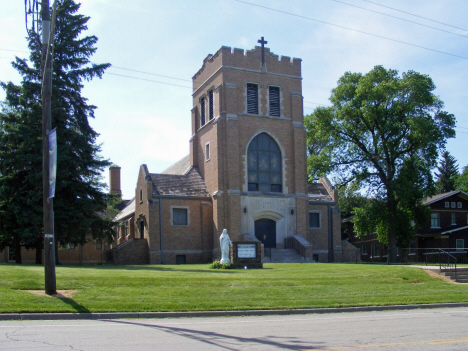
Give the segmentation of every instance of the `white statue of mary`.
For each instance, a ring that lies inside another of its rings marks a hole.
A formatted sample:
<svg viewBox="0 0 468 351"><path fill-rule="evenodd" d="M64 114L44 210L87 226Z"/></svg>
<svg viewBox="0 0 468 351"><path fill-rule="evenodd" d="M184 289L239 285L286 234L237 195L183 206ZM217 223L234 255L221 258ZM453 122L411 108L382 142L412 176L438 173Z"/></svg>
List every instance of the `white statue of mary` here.
<svg viewBox="0 0 468 351"><path fill-rule="evenodd" d="M226 229L224 229L219 238L220 242L221 254L221 258L220 262L221 264L226 263L230 264L229 254L230 252L230 247L232 243Z"/></svg>

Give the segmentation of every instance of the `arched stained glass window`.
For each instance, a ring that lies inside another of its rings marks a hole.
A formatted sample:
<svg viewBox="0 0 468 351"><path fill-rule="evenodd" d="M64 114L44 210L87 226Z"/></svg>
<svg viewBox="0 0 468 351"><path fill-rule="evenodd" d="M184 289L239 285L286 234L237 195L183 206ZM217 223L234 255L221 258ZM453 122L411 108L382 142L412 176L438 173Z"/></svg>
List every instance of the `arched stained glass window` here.
<svg viewBox="0 0 468 351"><path fill-rule="evenodd" d="M259 133L251 142L248 148L247 154L248 164L248 191L274 192L282 192L282 171L281 152L276 142L267 133Z"/></svg>

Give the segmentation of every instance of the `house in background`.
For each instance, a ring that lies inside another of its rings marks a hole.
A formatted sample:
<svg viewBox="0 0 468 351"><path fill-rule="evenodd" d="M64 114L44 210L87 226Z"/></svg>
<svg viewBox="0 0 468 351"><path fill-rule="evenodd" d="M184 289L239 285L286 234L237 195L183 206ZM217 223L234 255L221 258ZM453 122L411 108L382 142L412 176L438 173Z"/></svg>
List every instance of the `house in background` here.
<svg viewBox="0 0 468 351"><path fill-rule="evenodd" d="M399 260L403 261L408 259L408 255L415 255L413 259L421 262L427 259L424 255L434 252L433 249L442 249L454 253L464 253L468 240L468 194L460 190L458 190L440 194L427 198L422 202L430 207L430 215L425 226L420 228L416 228L417 233L410 248L399 249ZM342 226L349 235L348 240L351 244L360 249L362 261L383 262L387 261L388 247L384 244L380 243L372 233L365 236L361 239L357 238L353 228L352 217L342 220Z"/></svg>
<svg viewBox="0 0 468 351"><path fill-rule="evenodd" d="M460 190L450 192L437 195L426 199L423 203L431 207L431 216L425 227L418 229L417 244L417 248L437 248L463 250L468 242L468 194Z"/></svg>

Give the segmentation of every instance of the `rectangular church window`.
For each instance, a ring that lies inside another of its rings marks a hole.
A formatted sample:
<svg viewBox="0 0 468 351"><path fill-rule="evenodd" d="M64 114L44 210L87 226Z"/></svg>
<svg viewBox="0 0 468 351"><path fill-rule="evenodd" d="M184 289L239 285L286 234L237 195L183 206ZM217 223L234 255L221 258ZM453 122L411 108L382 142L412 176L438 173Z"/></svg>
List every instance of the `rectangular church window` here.
<svg viewBox="0 0 468 351"><path fill-rule="evenodd" d="M15 261L16 259L14 249L13 247L8 247L8 260L11 261Z"/></svg>
<svg viewBox="0 0 468 351"><path fill-rule="evenodd" d="M269 89L269 106L270 116L280 117L280 91L279 87L274 87L270 86Z"/></svg>
<svg viewBox="0 0 468 351"><path fill-rule="evenodd" d="M211 90L208 92L209 104L209 120L211 121L214 117L214 95L213 90Z"/></svg>
<svg viewBox="0 0 468 351"><path fill-rule="evenodd" d="M188 225L188 221L187 210L186 208L174 208L172 209L173 213L173 217L172 215L173 221L173 225Z"/></svg>
<svg viewBox="0 0 468 351"><path fill-rule="evenodd" d="M206 98L204 97L203 96L200 100L200 119L201 119L200 123L201 125L199 126L203 126L205 124L205 120L206 116L205 111Z"/></svg>
<svg viewBox="0 0 468 351"><path fill-rule="evenodd" d="M258 103L258 85L256 84L251 83L247 83L247 113L252 114L259 114Z"/></svg>
<svg viewBox="0 0 468 351"><path fill-rule="evenodd" d="M205 160L206 162L210 160L210 144L208 141L205 145Z"/></svg>
<svg viewBox="0 0 468 351"><path fill-rule="evenodd" d="M310 212L309 215L309 228L315 229L320 228L320 213L318 212Z"/></svg>
<svg viewBox="0 0 468 351"><path fill-rule="evenodd" d="M103 245L102 240L98 240L100 239L96 240L95 245L95 250L100 251L103 249Z"/></svg>

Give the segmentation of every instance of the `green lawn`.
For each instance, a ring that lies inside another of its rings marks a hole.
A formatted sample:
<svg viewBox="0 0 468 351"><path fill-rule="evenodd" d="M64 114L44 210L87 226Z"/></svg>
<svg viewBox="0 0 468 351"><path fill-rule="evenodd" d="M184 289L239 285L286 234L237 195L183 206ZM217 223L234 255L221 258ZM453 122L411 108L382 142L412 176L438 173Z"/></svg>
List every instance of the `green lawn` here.
<svg viewBox="0 0 468 351"><path fill-rule="evenodd" d="M0 264L0 313L23 312L99 312L122 311L172 311L282 309L407 304L461 302L468 302L468 285L452 284L430 277L420 268L382 265L339 264L265 264L262 270L212 270L206 265L92 266L56 267L57 289L79 291L70 299L60 299L47 296L37 296L23 290L44 290L44 270L42 266Z"/></svg>

